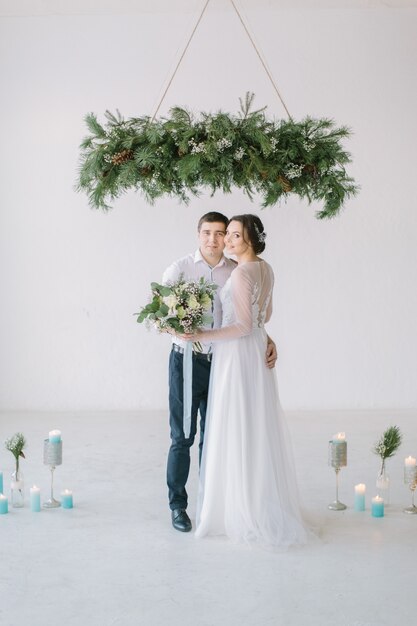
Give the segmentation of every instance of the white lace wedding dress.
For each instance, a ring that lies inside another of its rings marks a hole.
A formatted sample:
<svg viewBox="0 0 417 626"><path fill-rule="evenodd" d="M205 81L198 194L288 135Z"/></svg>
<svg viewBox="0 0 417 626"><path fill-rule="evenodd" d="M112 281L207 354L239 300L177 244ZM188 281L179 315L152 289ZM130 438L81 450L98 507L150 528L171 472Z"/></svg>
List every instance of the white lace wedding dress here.
<svg viewBox="0 0 417 626"><path fill-rule="evenodd" d="M223 311L222 329L207 332L204 339L215 342L212 366L198 499L196 536L215 535L226 535L236 542L255 542L269 546L285 547L306 542L307 535L300 513L294 465L283 412L280 406L275 371L267 368L265 362L267 337L264 325L270 318L272 310L273 270L264 260L242 263L236 268L220 293Z"/></svg>

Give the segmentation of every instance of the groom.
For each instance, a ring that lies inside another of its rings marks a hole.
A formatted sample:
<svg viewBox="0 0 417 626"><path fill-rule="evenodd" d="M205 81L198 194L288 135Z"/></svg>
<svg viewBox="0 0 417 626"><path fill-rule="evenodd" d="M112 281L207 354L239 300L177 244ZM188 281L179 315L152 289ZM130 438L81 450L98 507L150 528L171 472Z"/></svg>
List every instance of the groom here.
<svg viewBox="0 0 417 626"><path fill-rule="evenodd" d="M169 364L169 401L171 442L167 465L167 478L172 524L175 529L184 532L190 531L192 527L191 521L186 511L188 502L187 492L185 486L188 478L190 463L190 448L193 444L197 429L197 413L200 412L199 458L201 462L212 353L212 345L202 343L202 353L193 353L191 430L189 438L185 438L183 430L183 357L185 342L174 335ZM229 219L219 212L209 212L201 217L198 223L198 235L199 247L196 252L179 259L167 268L163 275L162 283L177 281L182 274L185 280L198 280L202 277L218 286L213 303L213 328L221 327L221 305L218 293L224 285L237 264L223 255L225 245L224 240ZM275 343L268 337L266 356L266 365L270 368L274 368L277 357Z"/></svg>

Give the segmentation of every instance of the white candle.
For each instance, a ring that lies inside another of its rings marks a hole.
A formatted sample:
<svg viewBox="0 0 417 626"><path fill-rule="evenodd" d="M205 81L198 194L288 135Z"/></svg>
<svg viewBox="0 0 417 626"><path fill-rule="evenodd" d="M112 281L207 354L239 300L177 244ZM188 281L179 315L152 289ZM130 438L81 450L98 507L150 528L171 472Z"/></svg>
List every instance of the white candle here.
<svg viewBox="0 0 417 626"><path fill-rule="evenodd" d="M8 512L8 501L7 497L2 494L0 494L0 514L7 514Z"/></svg>
<svg viewBox="0 0 417 626"><path fill-rule="evenodd" d="M355 490L354 507L355 511L364 511L365 509L365 494L366 488L365 484L359 484L355 486Z"/></svg>
<svg viewBox="0 0 417 626"><path fill-rule="evenodd" d="M50 443L59 443L61 440L61 431L59 430L53 430L49 432L49 439Z"/></svg>
<svg viewBox="0 0 417 626"><path fill-rule="evenodd" d="M61 492L61 502L62 508L66 509L70 509L73 508L73 495L71 490L67 489L65 489L65 490Z"/></svg>
<svg viewBox="0 0 417 626"><path fill-rule="evenodd" d="M384 500L378 495L373 498L372 499L372 504L371 513L373 517L384 517Z"/></svg>
<svg viewBox="0 0 417 626"><path fill-rule="evenodd" d="M30 490L30 495L31 511L34 512L39 512L41 511L40 502L40 488L38 488L35 484Z"/></svg>
<svg viewBox="0 0 417 626"><path fill-rule="evenodd" d="M416 466L416 458L411 457L413 456L408 456L405 460L405 466L410 468Z"/></svg>

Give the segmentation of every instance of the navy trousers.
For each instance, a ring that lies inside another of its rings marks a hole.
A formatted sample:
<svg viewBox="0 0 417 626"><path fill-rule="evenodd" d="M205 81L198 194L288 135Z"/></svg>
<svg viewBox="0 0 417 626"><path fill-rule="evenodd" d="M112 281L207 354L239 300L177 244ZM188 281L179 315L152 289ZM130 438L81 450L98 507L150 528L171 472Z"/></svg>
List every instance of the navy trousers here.
<svg viewBox="0 0 417 626"><path fill-rule="evenodd" d="M199 461L201 461L208 393L211 363L205 355L193 354L192 401L191 429L189 438L185 438L183 430L183 354L172 350L170 355L169 366L169 411L171 445L169 450L167 466L167 480L170 509L186 509L188 502L186 487L190 465L190 449L194 442L197 430L197 414L200 413Z"/></svg>

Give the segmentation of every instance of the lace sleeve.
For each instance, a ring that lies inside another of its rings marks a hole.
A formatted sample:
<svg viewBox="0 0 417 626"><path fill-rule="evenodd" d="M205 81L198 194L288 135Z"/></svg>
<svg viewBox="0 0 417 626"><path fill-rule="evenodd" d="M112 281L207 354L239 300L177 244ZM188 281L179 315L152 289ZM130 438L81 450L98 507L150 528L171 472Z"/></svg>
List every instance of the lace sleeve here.
<svg viewBox="0 0 417 626"><path fill-rule="evenodd" d="M273 306L272 303L272 293L269 299L268 304L266 309L265 322L266 323L269 321L272 315Z"/></svg>
<svg viewBox="0 0 417 626"><path fill-rule="evenodd" d="M238 267L231 273L231 294L235 317L235 322L231 325L220 328L206 331L202 331L199 335L204 342L212 342L233 339L250 334L252 330L252 316L253 282L247 272L243 269Z"/></svg>

